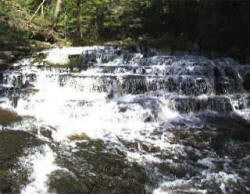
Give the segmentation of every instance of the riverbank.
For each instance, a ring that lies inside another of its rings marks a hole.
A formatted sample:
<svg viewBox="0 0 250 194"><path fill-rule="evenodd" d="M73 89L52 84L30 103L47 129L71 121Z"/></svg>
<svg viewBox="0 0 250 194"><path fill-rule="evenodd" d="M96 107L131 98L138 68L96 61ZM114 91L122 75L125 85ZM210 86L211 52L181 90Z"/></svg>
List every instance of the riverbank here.
<svg viewBox="0 0 250 194"><path fill-rule="evenodd" d="M27 56L33 53L50 47L54 44L58 46L63 45L67 45L67 43L60 39L57 32L53 31L41 21L31 21L32 14L26 10L17 3L12 1L6 1L2 0L0 3L0 65L0 72L7 68L11 66L14 62Z"/></svg>
<svg viewBox="0 0 250 194"><path fill-rule="evenodd" d="M221 51L214 48L214 49L203 48L199 43L191 41L183 37L173 37L169 35L158 37L142 36L135 38L125 37L121 40L112 41L106 40L101 41L88 39L84 37L80 39L74 37L70 39L63 36L64 32L53 31L51 26L43 22L45 21L38 17L35 21L30 21L31 14L24 9L17 3L9 1L1 1L0 12L0 71L2 71L10 66L16 61L40 50L56 46L67 46L71 45L76 46L99 45L103 45L122 46L132 51L139 47L146 49L147 47L159 49L170 54L186 54L206 56L210 58L231 57L243 63L250 63L250 57L247 51L242 51L238 48L234 48L228 47L228 49Z"/></svg>

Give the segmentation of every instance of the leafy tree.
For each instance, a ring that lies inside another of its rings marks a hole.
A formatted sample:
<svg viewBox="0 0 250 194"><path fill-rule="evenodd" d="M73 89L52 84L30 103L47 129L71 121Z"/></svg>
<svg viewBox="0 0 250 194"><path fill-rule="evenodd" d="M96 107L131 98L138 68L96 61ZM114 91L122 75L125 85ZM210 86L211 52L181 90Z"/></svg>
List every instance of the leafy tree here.
<svg viewBox="0 0 250 194"><path fill-rule="evenodd" d="M34 22L48 28L55 28L56 32L76 42L80 42L79 39L83 41L82 43L88 44L113 40L123 40L129 38L136 40L146 36L149 42L154 42L158 45L168 46L174 49L190 49L192 43L198 43L202 49L228 53L234 55L237 53L241 53L245 55L250 52L250 40L249 36L250 30L250 4L248 1L224 0L215 0L211 1L195 0L184 1L176 0L70 0L45 0L41 14L36 14ZM37 9L43 0L11 0L20 4L20 6L32 15Z"/></svg>

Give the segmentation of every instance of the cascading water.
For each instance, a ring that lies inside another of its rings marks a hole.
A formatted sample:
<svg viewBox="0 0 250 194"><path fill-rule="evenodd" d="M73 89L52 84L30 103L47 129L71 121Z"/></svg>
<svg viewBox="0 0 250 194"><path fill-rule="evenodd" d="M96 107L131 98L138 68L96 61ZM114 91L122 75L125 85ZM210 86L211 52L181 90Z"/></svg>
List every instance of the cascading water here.
<svg viewBox="0 0 250 194"><path fill-rule="evenodd" d="M21 193L155 193L250 193L249 161L250 98L249 91L249 85L250 65L240 65L230 59L211 60L204 57L184 55L180 56L167 55L153 50L130 52L119 47L80 47L76 48L49 49L38 55L47 55L44 59L34 63L34 57L20 61L13 69L4 72L0 89L1 101L0 106L16 112L23 117L22 122L8 127L14 130L22 130L35 135L46 144L36 152L37 157L29 157L25 161L20 157L20 163L31 164L26 168L32 168L30 182L23 185ZM45 171L41 168L43 159L48 167ZM71 62L70 66L63 65ZM56 66L47 65L52 63Z"/></svg>

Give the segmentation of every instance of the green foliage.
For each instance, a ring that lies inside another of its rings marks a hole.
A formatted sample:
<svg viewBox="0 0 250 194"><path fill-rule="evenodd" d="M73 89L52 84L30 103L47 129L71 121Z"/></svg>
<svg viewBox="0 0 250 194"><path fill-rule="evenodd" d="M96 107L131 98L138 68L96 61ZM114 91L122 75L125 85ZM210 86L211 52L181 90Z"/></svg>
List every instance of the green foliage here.
<svg viewBox="0 0 250 194"><path fill-rule="evenodd" d="M250 40L249 36L250 30L249 22L250 18L250 4L246 1L223 1L219 0L209 1L204 1L192 0L188 1L166 0L70 0L72 1L62 0L62 4L56 30L60 35L60 39L70 40L75 44L94 44L118 40L124 40L131 37L133 41L140 42L141 37L148 37L143 39L143 42L157 42L164 47L175 49L192 49L192 43L198 43L203 50L212 50L236 56L241 55L247 55L250 50ZM56 0L46 0L43 9L43 14L39 11L34 19L34 22L45 27L52 27ZM24 11L32 15L43 0L13 0L21 5ZM0 12L8 12L8 8L1 8Z"/></svg>

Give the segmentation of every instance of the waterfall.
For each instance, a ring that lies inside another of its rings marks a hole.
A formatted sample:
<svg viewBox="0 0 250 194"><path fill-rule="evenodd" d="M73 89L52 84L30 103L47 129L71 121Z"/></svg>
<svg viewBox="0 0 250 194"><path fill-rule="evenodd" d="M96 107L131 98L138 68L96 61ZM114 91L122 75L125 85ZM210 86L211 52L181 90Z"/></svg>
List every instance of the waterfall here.
<svg viewBox="0 0 250 194"><path fill-rule="evenodd" d="M0 106L16 112L25 118L22 123L12 126L14 130L24 130L32 133L34 125L38 132L36 135L40 138L57 145L72 158L71 162L81 166L80 158L73 158L74 152L79 152L83 149L78 142L84 143L88 141L101 141L105 146L105 152L113 152L121 154L126 162L134 162L146 172L145 190L155 193L207 193L212 192L233 193L250 191L246 181L248 168L246 163L247 157L245 151L236 159L230 156L229 145L234 152L241 149L245 150L245 141L238 142L238 132L250 126L250 102L249 85L250 65L242 65L230 58L210 59L201 56L185 55L171 55L152 49L138 49L132 52L120 47L102 46L95 47L57 48L46 50L28 59L18 62L13 69L4 72L1 80L0 91ZM218 142L228 128L233 135L223 143ZM44 130L51 132L49 137L43 135ZM36 61L37 55L45 56L42 60ZM59 164L58 169L62 168L67 169L65 165ZM71 138L77 136L86 137L77 139ZM222 146L225 151L221 151L218 147ZM32 188L36 187L34 180ZM75 173L74 177L80 178Z"/></svg>

